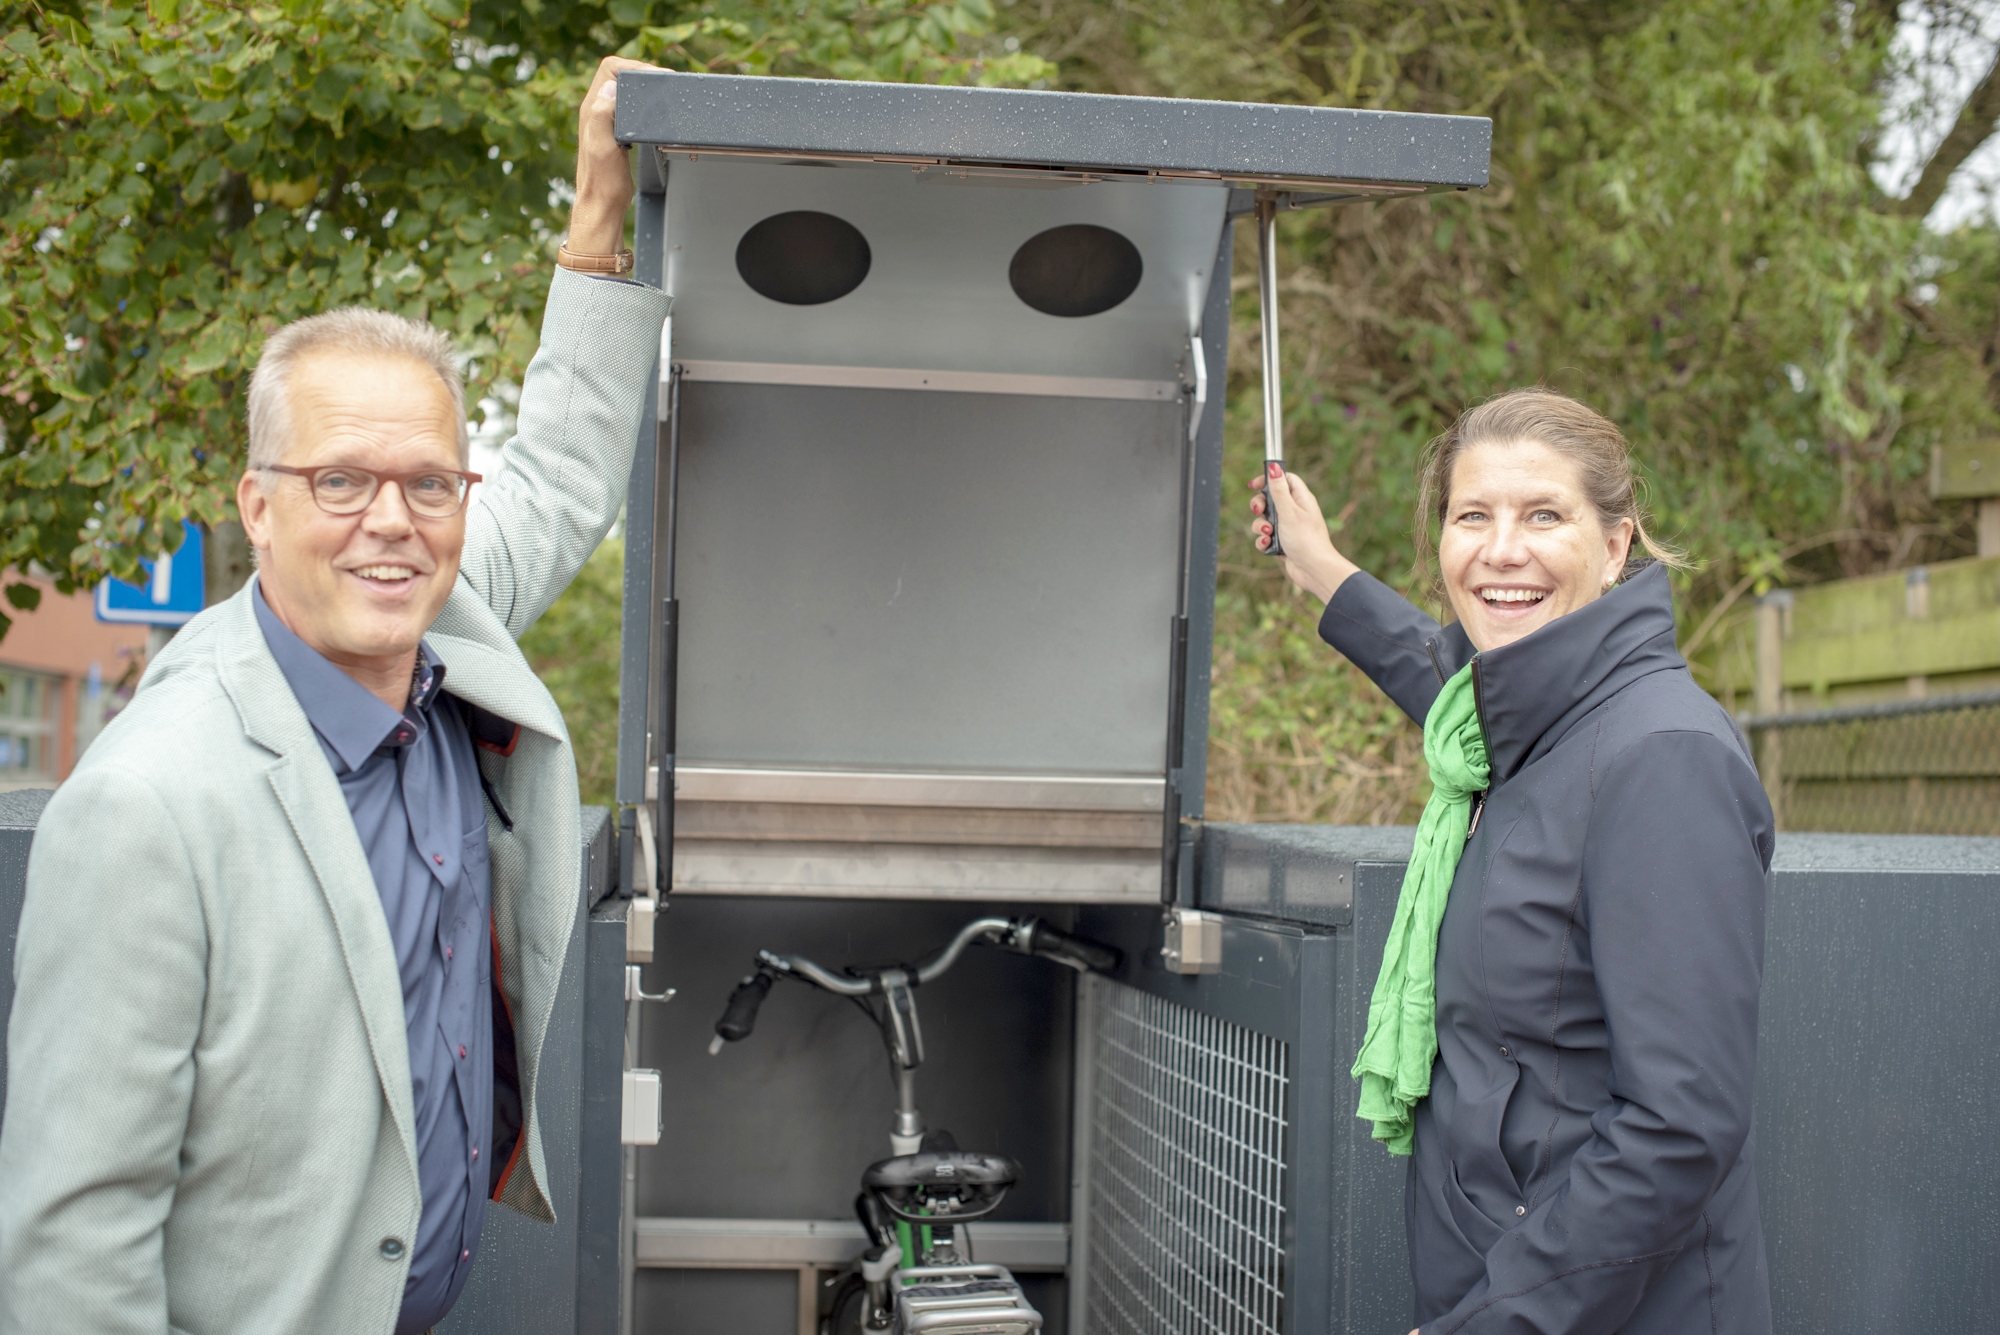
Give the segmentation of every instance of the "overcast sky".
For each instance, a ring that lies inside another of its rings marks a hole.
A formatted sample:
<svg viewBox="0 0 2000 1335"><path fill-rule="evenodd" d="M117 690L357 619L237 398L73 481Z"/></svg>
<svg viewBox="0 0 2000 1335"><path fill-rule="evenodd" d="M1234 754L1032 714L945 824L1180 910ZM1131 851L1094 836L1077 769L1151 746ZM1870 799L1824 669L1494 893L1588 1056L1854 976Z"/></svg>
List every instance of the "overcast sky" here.
<svg viewBox="0 0 2000 1335"><path fill-rule="evenodd" d="M1893 58L1905 67L1905 73L1885 112L1884 156L1875 168L1878 181L1894 195L1906 195L1919 176L1924 163L1950 129L1966 97L1989 68L2000 45L2000 0L1934 0L1928 5L1906 0ZM2000 218L2000 140L1990 138L1958 169L1927 221L1934 230L1948 231L1975 217Z"/></svg>

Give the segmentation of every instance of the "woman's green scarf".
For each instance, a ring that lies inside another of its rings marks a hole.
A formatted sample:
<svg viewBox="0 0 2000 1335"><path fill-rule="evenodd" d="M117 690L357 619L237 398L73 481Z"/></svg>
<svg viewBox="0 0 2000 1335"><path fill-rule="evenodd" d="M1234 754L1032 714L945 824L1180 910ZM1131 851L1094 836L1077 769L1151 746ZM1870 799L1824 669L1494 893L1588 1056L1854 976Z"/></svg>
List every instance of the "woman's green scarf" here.
<svg viewBox="0 0 2000 1335"><path fill-rule="evenodd" d="M1429 1093L1432 1066L1438 1050L1435 1008L1435 970L1438 935L1450 888L1470 831L1472 798L1489 786L1489 759L1476 708L1470 663L1447 682L1427 714L1423 746L1433 788L1417 828L1415 844L1398 899L1378 979L1370 1003L1366 1034L1351 1074L1362 1082L1357 1116L1374 1121L1373 1136L1394 1155L1412 1154L1414 1105Z"/></svg>

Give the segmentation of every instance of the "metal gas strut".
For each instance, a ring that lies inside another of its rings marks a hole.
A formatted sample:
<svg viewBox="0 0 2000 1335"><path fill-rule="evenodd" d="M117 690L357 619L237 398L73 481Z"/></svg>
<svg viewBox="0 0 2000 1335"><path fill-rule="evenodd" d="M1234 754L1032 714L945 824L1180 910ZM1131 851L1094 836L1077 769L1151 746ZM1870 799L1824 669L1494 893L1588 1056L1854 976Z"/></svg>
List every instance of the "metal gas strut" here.
<svg viewBox="0 0 2000 1335"><path fill-rule="evenodd" d="M1260 191L1255 203L1259 250L1259 299L1262 352L1261 370L1264 420L1266 495L1265 518L1272 528L1266 553L1275 557L1283 554L1275 507L1269 494L1282 476L1284 459L1282 401L1279 356L1279 335L1275 222L1278 203L1275 193ZM1277 465L1279 477L1272 477L1271 465Z"/></svg>

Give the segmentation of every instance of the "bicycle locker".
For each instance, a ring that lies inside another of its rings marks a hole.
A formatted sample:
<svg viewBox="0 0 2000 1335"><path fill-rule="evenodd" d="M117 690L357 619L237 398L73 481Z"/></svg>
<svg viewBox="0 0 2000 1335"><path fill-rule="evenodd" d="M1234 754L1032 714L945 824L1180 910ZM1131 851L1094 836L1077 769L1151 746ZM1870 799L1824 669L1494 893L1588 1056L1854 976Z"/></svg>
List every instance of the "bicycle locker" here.
<svg viewBox="0 0 2000 1335"><path fill-rule="evenodd" d="M637 274L676 298L628 501L618 789L620 886L628 910L627 1111L620 1256L581 1267L578 1287L616 1285L623 1331L788 1335L818 1331L834 1284L869 1244L852 1202L863 1171L891 1155L894 1054L840 995L778 986L752 1038L709 1056L718 1013L764 949L903 977L968 919L1038 920L1122 950L1115 976L1047 966L1013 950L979 949L915 992L923 1114L966 1146L1018 1164L1019 1182L969 1233L967 1271L907 1281L900 1322L943 1332L1000 1267L1047 1331L1319 1332L1340 1327L1330 1244L1348 1113L1329 1038L1341 894L1330 873L1320 922L1230 912L1230 875L1202 826L1218 526L1241 481L1222 477L1223 393L1237 223L1263 234L1289 209L1484 185L1491 128L1484 119L1031 92L675 74L621 78L617 124L640 179ZM1276 262L1263 266L1264 339L1276 345Z"/></svg>

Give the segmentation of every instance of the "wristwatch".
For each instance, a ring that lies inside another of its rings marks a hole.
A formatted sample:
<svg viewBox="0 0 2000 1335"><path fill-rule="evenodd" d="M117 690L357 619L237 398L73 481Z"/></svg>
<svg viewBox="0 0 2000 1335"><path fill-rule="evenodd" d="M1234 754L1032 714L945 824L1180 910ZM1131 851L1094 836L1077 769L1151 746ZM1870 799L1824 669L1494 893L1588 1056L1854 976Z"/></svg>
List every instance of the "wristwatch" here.
<svg viewBox="0 0 2000 1335"><path fill-rule="evenodd" d="M632 272L634 265L634 253L629 249L623 249L608 255L579 254L570 250L565 242L558 246L557 265L581 273L619 276Z"/></svg>

